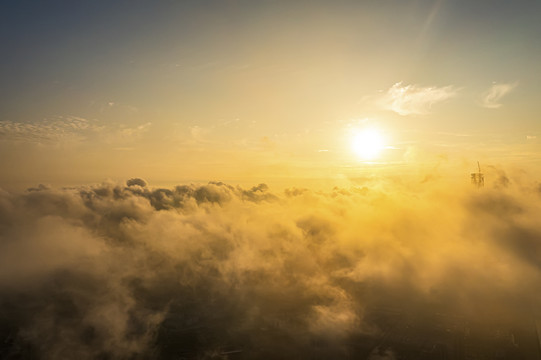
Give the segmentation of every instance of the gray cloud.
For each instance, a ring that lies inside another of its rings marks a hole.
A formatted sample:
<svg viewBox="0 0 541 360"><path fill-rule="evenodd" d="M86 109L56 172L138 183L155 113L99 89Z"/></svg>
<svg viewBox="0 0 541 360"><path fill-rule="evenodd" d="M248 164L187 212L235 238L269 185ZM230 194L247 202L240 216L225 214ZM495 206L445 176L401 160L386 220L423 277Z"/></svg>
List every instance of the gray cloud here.
<svg viewBox="0 0 541 360"><path fill-rule="evenodd" d="M421 192L416 184L393 183L372 187L336 188L329 193L297 188L274 194L264 183L248 189L215 182L200 186L182 185L172 188L151 188L143 179L133 178L124 185L112 183L64 189L40 186L19 194L0 191L0 332L7 342L2 351L28 358L236 358L303 358L316 353L325 358L399 358L404 349L385 346L381 340L390 317L413 316L396 324L409 324L409 334L435 314L448 314L448 320L463 316L475 323L529 316L534 301L540 295L541 227L537 221L541 207L531 200L537 189L515 188L512 182L478 191L468 188L451 188L440 180L424 184Z"/></svg>
<svg viewBox="0 0 541 360"><path fill-rule="evenodd" d="M126 183L128 187L130 186L134 186L136 185L142 187L146 187L147 184L145 180L138 178L134 178L127 180L127 182Z"/></svg>

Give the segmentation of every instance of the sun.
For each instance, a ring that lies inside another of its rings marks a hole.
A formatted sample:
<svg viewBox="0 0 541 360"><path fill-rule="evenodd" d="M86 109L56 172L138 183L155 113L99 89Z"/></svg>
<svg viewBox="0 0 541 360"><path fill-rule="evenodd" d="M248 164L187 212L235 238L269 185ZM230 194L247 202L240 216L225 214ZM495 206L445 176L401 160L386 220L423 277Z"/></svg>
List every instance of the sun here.
<svg viewBox="0 0 541 360"><path fill-rule="evenodd" d="M367 128L358 131L354 133L352 138L351 147L354 153L359 157L364 160L372 160L378 157L383 149L385 148L385 139L379 131L375 129Z"/></svg>

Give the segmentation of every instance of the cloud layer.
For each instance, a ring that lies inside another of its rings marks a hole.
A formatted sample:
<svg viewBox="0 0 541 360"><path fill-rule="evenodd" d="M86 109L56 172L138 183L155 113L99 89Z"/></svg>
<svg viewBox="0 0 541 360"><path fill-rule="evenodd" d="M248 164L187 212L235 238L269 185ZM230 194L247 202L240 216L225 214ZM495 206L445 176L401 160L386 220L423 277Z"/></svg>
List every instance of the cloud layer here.
<svg viewBox="0 0 541 360"><path fill-rule="evenodd" d="M2 350L28 358L172 358L247 358L277 358L308 357L315 353L328 358L392 358L403 350L378 347L379 337L386 330L383 318L389 311L411 313L418 323L436 313L459 315L483 323L529 316L540 294L541 235L539 194L536 188L513 189L513 182L502 172L496 189L449 188L449 184L430 182L419 186L383 181L325 192L294 188L276 194L263 184L246 189L217 182L202 186L184 185L169 189L149 187L143 179L132 178L124 185L109 183L88 187L57 189L41 186L19 194L0 192L0 330L6 344Z"/></svg>

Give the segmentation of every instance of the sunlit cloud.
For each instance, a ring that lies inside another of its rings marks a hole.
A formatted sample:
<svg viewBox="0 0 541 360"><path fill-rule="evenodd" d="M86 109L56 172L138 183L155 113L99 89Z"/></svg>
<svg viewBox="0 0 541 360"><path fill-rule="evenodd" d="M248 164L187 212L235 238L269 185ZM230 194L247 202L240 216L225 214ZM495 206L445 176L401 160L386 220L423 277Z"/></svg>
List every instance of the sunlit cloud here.
<svg viewBox="0 0 541 360"><path fill-rule="evenodd" d="M421 87L415 84L409 85L404 85L400 82L395 84L377 100L378 105L384 109L393 111L404 116L415 114L424 114L428 113L433 105L444 101L456 96L458 91L455 87L451 86L439 87Z"/></svg>
<svg viewBox="0 0 541 360"><path fill-rule="evenodd" d="M502 105L500 101L502 98L513 90L518 86L518 81L513 83L502 83L498 84L496 83L491 86L489 90L488 90L483 94L481 102L481 106L491 109L496 109L501 107Z"/></svg>
<svg viewBox="0 0 541 360"><path fill-rule="evenodd" d="M141 178L131 178L124 184L115 183L59 189L39 186L18 194L0 191L0 309L11 309L3 313L5 324L14 328L15 344L30 344L47 358L95 358L104 353L118 359L136 355L145 359L203 333L220 334L220 344L257 344L257 348L244 347L250 358L264 358L260 353L279 352L287 359L298 353L311 353L313 341L323 341L331 352L341 351L356 335L370 336L380 331L369 310L386 306L427 319L431 311L419 312L419 305L436 304L440 314L463 314L483 322L483 314L512 318L517 314L530 315L531 306L541 293L536 285L541 277L540 204L529 199L540 195L538 188L513 187L516 181L502 170L487 165L486 172L494 180L483 192L449 184L444 177L431 177L421 189L398 180L364 180L355 186L325 192L294 188L276 193L263 183L247 189L214 181L205 185L181 185L170 188L154 188ZM216 343L199 342L188 348L196 355L212 350ZM384 354L376 351L370 358L381 359ZM447 211L439 211L443 202Z"/></svg>

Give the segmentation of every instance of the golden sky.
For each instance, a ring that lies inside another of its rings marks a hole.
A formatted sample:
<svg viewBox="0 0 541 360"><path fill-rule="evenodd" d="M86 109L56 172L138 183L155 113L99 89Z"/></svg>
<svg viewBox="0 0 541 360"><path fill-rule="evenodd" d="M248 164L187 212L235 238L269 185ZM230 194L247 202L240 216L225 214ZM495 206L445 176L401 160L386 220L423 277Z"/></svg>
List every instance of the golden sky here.
<svg viewBox="0 0 541 360"><path fill-rule="evenodd" d="M216 180L238 183L306 181L318 180L332 182L373 173L415 173L442 166L467 175L477 163L495 166L513 165L537 173L540 167L539 74L541 26L537 23L540 5L536 2L469 1L418 1L297 1L197 1L129 2L74 4L58 1L48 5L25 2L4 6L2 26L2 96L0 102L0 154L3 164L0 185L9 188L44 183L65 185L140 176L156 184ZM354 134L365 128L375 129L385 141L378 156L367 161L352 151Z"/></svg>

